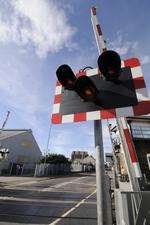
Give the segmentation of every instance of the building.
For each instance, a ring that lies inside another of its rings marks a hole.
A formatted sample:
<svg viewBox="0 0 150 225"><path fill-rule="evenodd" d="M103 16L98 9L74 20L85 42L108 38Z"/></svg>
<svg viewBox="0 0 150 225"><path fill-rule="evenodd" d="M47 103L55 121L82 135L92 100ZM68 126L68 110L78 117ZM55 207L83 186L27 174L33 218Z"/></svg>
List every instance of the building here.
<svg viewBox="0 0 150 225"><path fill-rule="evenodd" d="M6 173L8 173L14 175L20 175L23 173L28 173L34 170L36 162L39 161L42 156L42 154L38 145L34 137L31 129L9 129L1 131L0 136L0 151L1 155L0 164L0 170L1 174Z"/></svg>
<svg viewBox="0 0 150 225"><path fill-rule="evenodd" d="M84 171L91 172L91 171L95 171L95 167L96 161L94 157L90 155L89 155L82 160L82 164L84 169Z"/></svg>
<svg viewBox="0 0 150 225"><path fill-rule="evenodd" d="M95 167L95 162L96 164L95 159L94 157L90 155L89 157L89 155L83 159L82 163L86 165L91 165Z"/></svg>
<svg viewBox="0 0 150 225"><path fill-rule="evenodd" d="M150 116L141 116L139 117L128 117L127 119L130 129L136 152L142 175L144 179L144 181L146 185L150 185Z"/></svg>
<svg viewBox="0 0 150 225"><path fill-rule="evenodd" d="M84 158L88 156L88 152L86 151L73 151L71 155L71 158L72 162L75 161L79 161L79 162L83 160Z"/></svg>
<svg viewBox="0 0 150 225"><path fill-rule="evenodd" d="M71 155L72 167L72 171L85 172L90 172L95 170L95 160L93 156L89 156L87 151L73 151Z"/></svg>

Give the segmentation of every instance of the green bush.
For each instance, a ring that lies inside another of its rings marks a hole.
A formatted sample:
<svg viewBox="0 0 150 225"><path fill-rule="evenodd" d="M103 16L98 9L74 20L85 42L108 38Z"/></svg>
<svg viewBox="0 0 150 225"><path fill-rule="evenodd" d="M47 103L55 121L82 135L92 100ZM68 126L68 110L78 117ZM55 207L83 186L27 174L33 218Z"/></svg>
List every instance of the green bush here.
<svg viewBox="0 0 150 225"><path fill-rule="evenodd" d="M44 163L59 164L70 164L70 161L68 160L69 159L64 156L65 155L58 154L49 154L47 155L41 159L39 163Z"/></svg>

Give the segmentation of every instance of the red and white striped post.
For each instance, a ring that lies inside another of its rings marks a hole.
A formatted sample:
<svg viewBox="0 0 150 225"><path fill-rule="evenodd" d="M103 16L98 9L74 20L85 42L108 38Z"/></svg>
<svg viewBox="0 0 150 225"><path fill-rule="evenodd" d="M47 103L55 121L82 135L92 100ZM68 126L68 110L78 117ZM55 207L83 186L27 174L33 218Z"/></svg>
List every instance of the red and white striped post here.
<svg viewBox="0 0 150 225"><path fill-rule="evenodd" d="M122 141L125 141L128 148L128 150L130 157L133 167L135 177L137 178L141 178L142 176L142 175L139 164L137 156L135 147L133 142L132 137L127 124L127 120L124 118L120 118L121 124L120 124L123 131L124 136L124 140Z"/></svg>

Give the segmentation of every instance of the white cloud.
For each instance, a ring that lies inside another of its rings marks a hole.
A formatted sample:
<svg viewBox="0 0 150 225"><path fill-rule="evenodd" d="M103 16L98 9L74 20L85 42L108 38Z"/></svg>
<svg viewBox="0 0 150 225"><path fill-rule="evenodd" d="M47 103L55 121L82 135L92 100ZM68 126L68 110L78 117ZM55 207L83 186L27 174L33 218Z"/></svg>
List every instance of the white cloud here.
<svg viewBox="0 0 150 225"><path fill-rule="evenodd" d="M4 63L6 64L1 63L0 66L0 80L1 100L1 104L5 104L7 107L12 113L12 118L14 119L21 118L24 123L24 127L31 127L35 129L36 131L40 132L45 129L44 128L41 120L38 115L40 111L40 113L49 113L49 108L45 106L45 97L42 92L42 84L41 80L36 79L36 77L31 75L32 72L29 70L31 69L26 66L22 65L22 63L14 59L14 60ZM18 124L15 125L18 126Z"/></svg>
<svg viewBox="0 0 150 225"><path fill-rule="evenodd" d="M84 151L88 151L88 153L93 155L94 157L95 155L95 151L94 134L94 130L93 123L85 123L81 122L83 123L77 123L73 125L72 124L72 129L70 126L66 127L66 124L61 126L61 129L56 127L53 128L49 146L49 152L52 152L64 154L68 156L70 156L72 151L78 151L76 150ZM108 130L106 123L103 123L103 142L104 152L111 152L112 148L110 141L110 138Z"/></svg>
<svg viewBox="0 0 150 225"><path fill-rule="evenodd" d="M69 129L70 130L68 130L64 128L60 129L62 130L55 130L53 133L53 129L52 129L50 141L49 146L50 152L54 153L63 154L64 154L69 157L71 153L74 143L74 135L73 131Z"/></svg>
<svg viewBox="0 0 150 225"><path fill-rule="evenodd" d="M76 29L69 24L67 17L64 10L59 6L51 0L52 1L44 0L6 0L5 3L3 2L0 8L0 41L4 43L14 42L18 45L25 46L32 44L35 48L36 52L39 57L42 57L46 56L48 52L58 52L61 48L66 47L71 48L76 44L71 42L72 37L75 33Z"/></svg>
<svg viewBox="0 0 150 225"><path fill-rule="evenodd" d="M145 65L146 64L150 64L150 56L146 54L145 53L143 48L143 46L141 50L140 42L136 41L130 41L128 40L128 36L127 34L120 31L118 31L116 35L114 40L110 41L109 39L108 42L108 48L114 50L120 54L121 56L126 57L132 57L137 56L135 57L140 57L141 61L141 64Z"/></svg>
<svg viewBox="0 0 150 225"><path fill-rule="evenodd" d="M7 75L3 72L6 70L0 70L0 89L6 97L8 104L9 102L11 106L16 108L23 109L24 107L22 106L25 106L28 112L35 112L41 109L41 107L43 106L39 105L39 100L40 98L36 95L39 95L38 90L40 84L37 81L35 86L32 85L34 82L34 78L33 78L30 76L20 76L19 71L12 67L12 71L11 75ZM32 90L32 92L28 91L31 90Z"/></svg>
<svg viewBox="0 0 150 225"><path fill-rule="evenodd" d="M122 33L123 32L118 31L116 37L116 39L112 41L108 44L109 48L110 49L114 50L120 54L120 55L124 56L128 54L129 53L133 53L137 50L138 46L138 42L136 41L132 42L132 41L125 40L127 39L127 35Z"/></svg>
<svg viewBox="0 0 150 225"><path fill-rule="evenodd" d="M144 55L146 56L141 57L141 61L143 65L146 64L150 64L150 56L148 55Z"/></svg>
<svg viewBox="0 0 150 225"><path fill-rule="evenodd" d="M72 151L78 150L83 151L88 151L90 155L91 154L94 154L95 149L94 146L94 134L91 135L86 131L89 130L89 124L87 123L75 123L73 124L65 124L60 127L53 126L52 129L49 147L51 153L52 152L61 153L66 155L69 156L70 156Z"/></svg>

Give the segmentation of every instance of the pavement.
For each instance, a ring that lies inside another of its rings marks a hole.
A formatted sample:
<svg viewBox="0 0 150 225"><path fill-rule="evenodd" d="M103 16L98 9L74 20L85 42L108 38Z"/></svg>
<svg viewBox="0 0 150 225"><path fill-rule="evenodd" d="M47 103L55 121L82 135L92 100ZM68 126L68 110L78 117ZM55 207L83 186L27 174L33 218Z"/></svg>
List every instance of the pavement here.
<svg viewBox="0 0 150 225"><path fill-rule="evenodd" d="M56 225L97 225L96 210L96 193L95 174L77 174L72 176L53 178L46 178L24 177L0 177L0 225L25 225L29 224L36 225Z"/></svg>

